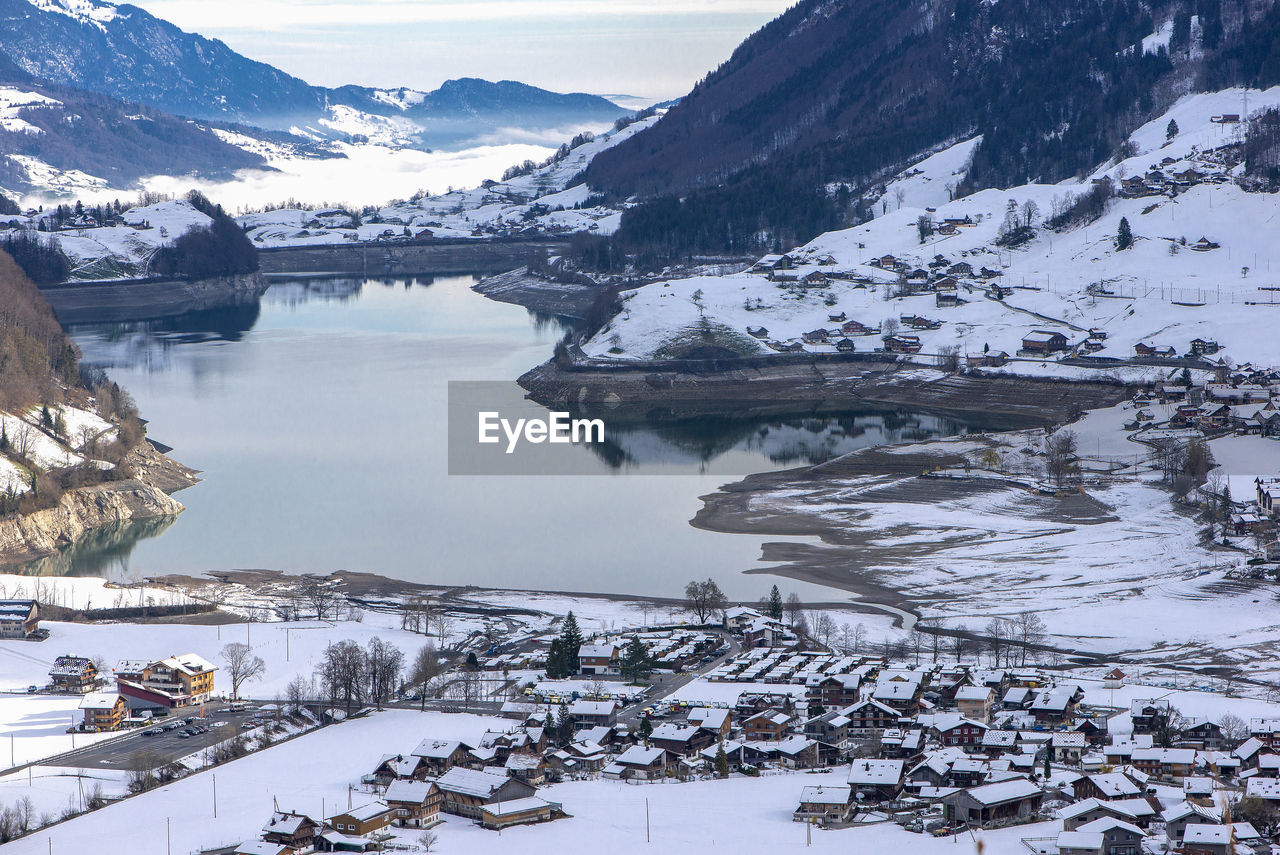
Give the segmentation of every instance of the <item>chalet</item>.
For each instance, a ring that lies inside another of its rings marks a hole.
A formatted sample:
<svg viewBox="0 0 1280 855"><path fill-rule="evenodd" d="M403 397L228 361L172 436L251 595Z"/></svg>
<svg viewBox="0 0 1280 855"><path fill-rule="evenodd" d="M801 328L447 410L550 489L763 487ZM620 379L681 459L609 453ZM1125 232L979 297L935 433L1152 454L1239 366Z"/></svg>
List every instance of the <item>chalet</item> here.
<svg viewBox="0 0 1280 855"><path fill-rule="evenodd" d="M1006 365L1010 358L1008 353L1004 351L998 351L994 352L987 352L980 355L966 356L966 364L970 367L1000 367Z"/></svg>
<svg viewBox="0 0 1280 855"><path fill-rule="evenodd" d="M995 697L994 692L989 687L981 686L962 686L955 692L955 700L958 711L964 718L983 723L988 722Z"/></svg>
<svg viewBox="0 0 1280 855"><path fill-rule="evenodd" d="M954 277L969 277L973 275L973 268L968 262L962 261L954 264L947 268L946 275Z"/></svg>
<svg viewBox="0 0 1280 855"><path fill-rule="evenodd" d="M950 236L960 233L958 227L948 223L944 223L935 230L939 235Z"/></svg>
<svg viewBox="0 0 1280 855"><path fill-rule="evenodd" d="M1147 835L1137 826L1115 817L1102 817L1070 831L1066 830L1059 833L1056 842L1058 855L1143 855L1142 843Z"/></svg>
<svg viewBox="0 0 1280 855"><path fill-rule="evenodd" d="M1136 699L1131 702L1130 712L1133 723L1133 733L1150 733L1165 726L1172 713L1171 703L1166 699Z"/></svg>
<svg viewBox="0 0 1280 855"><path fill-rule="evenodd" d="M840 329L843 334L848 335L867 334L875 332L856 320L849 320L842 324Z"/></svg>
<svg viewBox="0 0 1280 855"><path fill-rule="evenodd" d="M120 729L124 722L127 710L124 699L117 692L97 692L85 695L79 706L82 714L81 730L97 732L108 732Z"/></svg>
<svg viewBox="0 0 1280 855"><path fill-rule="evenodd" d="M1226 739L1219 725L1211 720L1196 720L1182 728L1177 747L1198 749L1204 751L1219 751L1226 747Z"/></svg>
<svg viewBox="0 0 1280 855"><path fill-rule="evenodd" d="M978 276L983 279L988 279L1000 277L1004 275L1003 271L993 269L983 266L980 270Z"/></svg>
<svg viewBox="0 0 1280 855"><path fill-rule="evenodd" d="M1202 236L1199 240L1191 244L1189 248L1195 251L1201 251L1201 252L1214 250L1220 248L1220 244L1209 240L1207 237Z"/></svg>
<svg viewBox="0 0 1280 855"><path fill-rule="evenodd" d="M1220 812L1215 808L1207 807L1184 801L1165 809L1160 816L1164 823L1167 842L1171 848L1178 847L1183 844L1186 831L1189 827L1208 826L1221 826L1223 821Z"/></svg>
<svg viewBox="0 0 1280 855"><path fill-rule="evenodd" d="M816 786L805 786L802 790L798 808L793 813L793 820L823 825L844 823L849 819L853 811L853 790L851 785L820 785Z"/></svg>
<svg viewBox="0 0 1280 855"><path fill-rule="evenodd" d="M858 674L838 674L823 677L811 691L824 707L831 708L844 708L857 702L859 698L859 691L862 681L862 676Z"/></svg>
<svg viewBox="0 0 1280 855"><path fill-rule="evenodd" d="M741 631L753 621L763 617L762 613L755 609L749 607L735 606L724 610L722 623L724 628L731 632Z"/></svg>
<svg viewBox="0 0 1280 855"><path fill-rule="evenodd" d="M197 705L205 702L212 696L216 667L198 655L190 653L148 663L141 671L140 680L127 680L117 673L117 688L130 708L173 708Z"/></svg>
<svg viewBox="0 0 1280 855"><path fill-rule="evenodd" d="M1054 733L1051 738L1050 748L1054 761L1069 765L1078 765L1087 748L1086 734L1076 731Z"/></svg>
<svg viewBox="0 0 1280 855"><path fill-rule="evenodd" d="M1177 355L1176 349L1170 346L1162 346L1150 345L1140 342L1134 345L1134 350L1135 356L1145 358L1175 358Z"/></svg>
<svg viewBox="0 0 1280 855"><path fill-rule="evenodd" d="M844 710L843 714L850 719L849 730L852 735L870 735L886 729L895 727L901 714L898 710L872 699L867 699Z"/></svg>
<svg viewBox="0 0 1280 855"><path fill-rule="evenodd" d="M820 744L814 740L800 735L793 735L777 742L759 743L755 745L768 746L772 753L772 759L783 767L793 769L803 769L814 768L820 765L823 757L834 758L835 752L828 747L827 752L820 751Z"/></svg>
<svg viewBox="0 0 1280 855"><path fill-rule="evenodd" d="M23 639L35 637L39 629L39 607L35 600L0 599L0 639Z"/></svg>
<svg viewBox="0 0 1280 855"><path fill-rule="evenodd" d="M804 729L805 736L822 743L833 746L838 750L842 751L847 748L849 740L849 718L839 711L832 710L811 718L805 722Z"/></svg>
<svg viewBox="0 0 1280 855"><path fill-rule="evenodd" d="M744 738L749 741L778 741L784 739L789 732L794 721L794 717L788 713L775 710L766 710L748 718L743 722Z"/></svg>
<svg viewBox="0 0 1280 855"><path fill-rule="evenodd" d="M747 328L747 333L751 336L758 339L764 339L769 336L769 332L767 328L762 326L753 328L749 326Z"/></svg>
<svg viewBox="0 0 1280 855"><path fill-rule="evenodd" d="M1220 346L1218 342L1214 340L1208 340L1197 338L1190 341L1190 350L1192 354L1198 356L1215 354L1220 350Z"/></svg>
<svg viewBox="0 0 1280 855"><path fill-rule="evenodd" d="M563 806L559 803L546 801L536 797L528 797L481 806L478 821L479 826L491 830L500 830L511 826L550 821L564 815Z"/></svg>
<svg viewBox="0 0 1280 855"><path fill-rule="evenodd" d="M847 315L844 311L837 313L832 313L828 315L828 321L832 323L844 323L847 319Z"/></svg>
<svg viewBox="0 0 1280 855"><path fill-rule="evenodd" d="M616 645L606 643L602 644L583 644L579 652L580 670L581 675L606 675L619 673L619 652Z"/></svg>
<svg viewBox="0 0 1280 855"><path fill-rule="evenodd" d="M1133 750L1131 762L1134 767L1147 774L1170 780L1179 781L1195 772L1196 750L1189 748L1160 748L1154 747Z"/></svg>
<svg viewBox="0 0 1280 855"><path fill-rule="evenodd" d="M340 832L353 836L363 837L379 831L391 825L396 816L396 811L383 802L373 801L327 818L326 822Z"/></svg>
<svg viewBox="0 0 1280 855"><path fill-rule="evenodd" d="M82 694L93 691L98 683L98 670L92 661L84 657L64 655L56 658L53 666L49 673L51 685L55 691Z"/></svg>
<svg viewBox="0 0 1280 855"><path fill-rule="evenodd" d="M692 708L687 717L687 722L713 734L716 738L729 737L732 725L732 712L728 709L705 707Z"/></svg>
<svg viewBox="0 0 1280 855"><path fill-rule="evenodd" d="M921 349L922 345L919 338L915 336L899 335L892 335L884 338L884 346L886 351L892 353L918 353Z"/></svg>
<svg viewBox="0 0 1280 855"><path fill-rule="evenodd" d="M1009 729L1005 730L989 729L983 733L981 745L982 751L989 756L995 756L1017 752L1020 744L1020 731Z"/></svg>
<svg viewBox="0 0 1280 855"><path fill-rule="evenodd" d="M412 781L398 780L391 783L383 795L384 800L394 812L394 822L401 827L419 828L431 825L438 820L439 812L444 799L443 794L433 781Z"/></svg>
<svg viewBox="0 0 1280 855"><path fill-rule="evenodd" d="M784 254L772 254L762 257L752 268L752 272L758 272L765 273L773 271L788 270L794 268L794 260L791 256Z"/></svg>
<svg viewBox="0 0 1280 855"><path fill-rule="evenodd" d="M854 352L856 350L856 346L854 342L848 338L841 338L835 344L837 352L846 353Z"/></svg>
<svg viewBox="0 0 1280 855"><path fill-rule="evenodd" d="M1142 797L1145 793L1145 787L1130 774L1119 771L1088 775L1077 780L1072 785L1073 796L1078 800L1093 799L1101 801L1121 800Z"/></svg>
<svg viewBox="0 0 1280 855"><path fill-rule="evenodd" d="M969 720L958 715L937 716L930 730L936 733L941 744L946 747L959 747L965 750L976 750L981 746L984 733L988 728L986 724Z"/></svg>
<svg viewBox="0 0 1280 855"><path fill-rule="evenodd" d="M1040 788L1027 779L1018 778L1010 780L987 784L947 795L941 799L947 821L980 827L993 827L1030 818L1039 809L1044 795Z"/></svg>
<svg viewBox="0 0 1280 855"><path fill-rule="evenodd" d="M815 270L808 273L801 277L800 281L807 286L814 287L822 287L828 284L828 277L824 272Z"/></svg>
<svg viewBox="0 0 1280 855"><path fill-rule="evenodd" d="M296 855L298 850L283 844L274 843L263 840L253 840L244 842L226 851L231 855Z"/></svg>
<svg viewBox="0 0 1280 855"><path fill-rule="evenodd" d="M1185 827L1180 851L1185 855L1233 855L1236 851L1233 826L1226 825L1190 824Z"/></svg>
<svg viewBox="0 0 1280 855"><path fill-rule="evenodd" d="M1022 349L1028 352L1042 354L1050 354L1067 349L1067 339L1062 333L1043 330L1035 330L1022 338Z"/></svg>
<svg viewBox="0 0 1280 855"><path fill-rule="evenodd" d="M872 260L871 264L887 270L891 270L896 269L900 262L895 256L888 254L877 259Z"/></svg>
<svg viewBox="0 0 1280 855"><path fill-rule="evenodd" d="M944 218L943 223L947 225L951 225L959 227L970 227L975 225L975 224L971 216L967 215L961 218Z"/></svg>
<svg viewBox="0 0 1280 855"><path fill-rule="evenodd" d="M535 786L539 786L545 783L547 765L544 759L540 754L521 753L513 753L508 756L502 765L507 775Z"/></svg>
<svg viewBox="0 0 1280 855"><path fill-rule="evenodd" d="M570 704L568 708L570 716L574 723L575 727L580 729L598 726L612 726L616 723L619 704L614 700L599 701L577 700Z"/></svg>
<svg viewBox="0 0 1280 855"><path fill-rule="evenodd" d="M655 728L648 741L651 746L664 749L674 755L692 757L716 742L716 735L695 725L680 725L667 723Z"/></svg>
<svg viewBox="0 0 1280 855"><path fill-rule="evenodd" d="M602 774L606 777L622 779L652 780L664 778L676 764L676 758L664 749L635 745L618 755L611 764L605 767Z"/></svg>
<svg viewBox="0 0 1280 855"><path fill-rule="evenodd" d="M922 691L921 685L917 682L894 679L886 679L882 677L874 686L870 698L898 711L899 715L909 712L916 712L919 708L919 701Z"/></svg>
<svg viewBox="0 0 1280 855"><path fill-rule="evenodd" d="M959 306L960 301L955 291L940 291L935 294L935 306L939 308L953 308Z"/></svg>
<svg viewBox="0 0 1280 855"><path fill-rule="evenodd" d="M826 343L829 339L829 332L825 329L820 328L803 333L802 340L806 343Z"/></svg>
<svg viewBox="0 0 1280 855"><path fill-rule="evenodd" d="M1079 687L1074 684L1063 684L1034 694L1030 709L1037 722L1063 722L1070 718L1083 694Z"/></svg>
<svg viewBox="0 0 1280 855"><path fill-rule="evenodd" d="M508 776L458 767L454 767L437 779L435 783L442 795L442 801L439 808L442 812L478 820L481 807L508 800L531 797L537 788L527 783Z"/></svg>
<svg viewBox="0 0 1280 855"><path fill-rule="evenodd" d="M781 622L768 617L759 617L751 622L743 629L742 646L748 649L759 647L773 647L778 645L790 635Z"/></svg>
<svg viewBox="0 0 1280 855"><path fill-rule="evenodd" d="M1075 830L1096 820L1109 817L1127 822L1145 829L1152 820L1158 818L1157 808L1145 798L1136 798L1125 800L1102 801L1092 798L1075 802L1060 811L1065 830Z"/></svg>
<svg viewBox="0 0 1280 855"><path fill-rule="evenodd" d="M296 851L304 851L311 848L319 826L316 822L306 815L289 811L275 811L261 830L260 837L265 842L286 846Z"/></svg>
<svg viewBox="0 0 1280 855"><path fill-rule="evenodd" d="M472 746L457 740L423 739L410 755L414 758L418 758L420 762L415 771L414 777L436 776L444 774L453 768L471 762L471 754Z"/></svg>
<svg viewBox="0 0 1280 855"><path fill-rule="evenodd" d="M904 778L905 764L903 760L868 759L861 759L853 761L849 775L848 782L852 789L855 799L866 802L875 802L890 801L896 798L901 791Z"/></svg>

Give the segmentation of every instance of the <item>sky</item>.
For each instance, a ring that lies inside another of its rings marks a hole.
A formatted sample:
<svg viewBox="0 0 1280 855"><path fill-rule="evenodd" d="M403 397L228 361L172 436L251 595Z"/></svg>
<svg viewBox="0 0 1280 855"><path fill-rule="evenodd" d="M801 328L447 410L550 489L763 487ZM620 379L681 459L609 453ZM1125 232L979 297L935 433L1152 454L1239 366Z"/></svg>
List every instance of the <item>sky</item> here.
<svg viewBox="0 0 1280 855"><path fill-rule="evenodd" d="M345 84L432 89L447 79L462 77L517 80L556 91L581 91L609 95L623 94L651 101L684 95L696 81L726 59L745 37L791 5L795 0L217 0L131 0L134 4L187 30L221 40L240 53L278 67L313 84L331 86Z"/></svg>

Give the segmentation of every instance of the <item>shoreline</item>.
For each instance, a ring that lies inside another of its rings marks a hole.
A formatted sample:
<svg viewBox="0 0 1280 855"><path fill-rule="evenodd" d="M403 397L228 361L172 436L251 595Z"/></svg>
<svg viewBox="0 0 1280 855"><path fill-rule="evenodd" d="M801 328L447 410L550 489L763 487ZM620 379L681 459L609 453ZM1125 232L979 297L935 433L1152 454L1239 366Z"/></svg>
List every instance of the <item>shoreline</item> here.
<svg viewBox="0 0 1280 855"><path fill-rule="evenodd" d="M14 572L38 563L56 571L64 557L96 536L109 541L120 526L152 522L165 528L186 508L169 494L198 483L197 472L175 461L145 439L130 455L136 475L126 480L105 482L67 490L55 506L0 520L0 572Z"/></svg>
<svg viewBox="0 0 1280 855"><path fill-rule="evenodd" d="M257 301L269 285L261 272L243 275L196 280L162 279L113 280L101 282L72 282L40 287L40 291L63 327L84 324L156 320L223 305Z"/></svg>

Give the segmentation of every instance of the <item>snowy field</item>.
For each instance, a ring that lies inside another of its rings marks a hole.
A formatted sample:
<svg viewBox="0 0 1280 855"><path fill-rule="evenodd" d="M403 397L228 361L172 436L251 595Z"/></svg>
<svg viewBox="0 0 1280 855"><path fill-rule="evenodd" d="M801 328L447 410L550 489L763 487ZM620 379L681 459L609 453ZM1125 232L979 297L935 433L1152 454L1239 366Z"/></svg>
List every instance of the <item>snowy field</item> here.
<svg viewBox="0 0 1280 855"><path fill-rule="evenodd" d="M487 729L509 729L510 721L473 716L387 711L318 731L126 801L8 844L6 854L47 855L51 840L53 852L88 851L133 829L155 829L171 817L172 851L179 854L256 837L276 802L283 809L332 814L348 805L348 785L370 770L382 754L402 752L426 737L476 739ZM746 852L777 851L805 845L806 829L790 819L803 786L845 782L847 767L818 774L799 773L703 782L632 785L605 780L568 783L540 788L538 796L562 803L570 818L536 826L505 830L500 836L451 815L438 829L440 852L576 851L584 840L617 853L652 852L655 846L677 852L719 850ZM893 824L866 828L812 833L813 848L818 852L878 851L907 846L911 852L951 854L973 850L973 841L937 840L907 833ZM1021 850L1020 837L1047 835L1059 822L981 834L988 855L1014 855ZM65 781L42 779L45 803L62 805L73 791ZM136 843L164 853L165 837L160 832ZM213 818L213 773L217 775L218 817ZM404 842L413 842L418 832L400 832ZM650 843L645 841L646 802L648 806ZM0 799L10 788L0 781ZM360 803L363 794L356 792L351 801Z"/></svg>

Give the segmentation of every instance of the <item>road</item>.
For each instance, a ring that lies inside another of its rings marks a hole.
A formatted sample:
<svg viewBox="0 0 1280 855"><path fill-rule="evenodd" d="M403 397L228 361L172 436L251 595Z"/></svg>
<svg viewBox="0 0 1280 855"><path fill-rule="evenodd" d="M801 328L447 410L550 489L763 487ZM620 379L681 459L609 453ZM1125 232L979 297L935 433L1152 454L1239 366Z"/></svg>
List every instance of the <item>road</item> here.
<svg viewBox="0 0 1280 855"><path fill-rule="evenodd" d="M143 736L144 727L130 731L123 736L39 761L39 765L66 767L126 770L131 767L134 757L141 752L148 752L157 761L154 765L163 765L212 746L244 731L240 726L256 714L254 705L241 712L230 712L221 704L210 704L205 707L206 717L195 721L210 727L210 732L187 738L180 738L181 728L151 736ZM180 722L187 716L199 716L199 707L176 711L169 716L158 720L157 726L176 721ZM224 727L211 727L214 722L227 722Z"/></svg>

